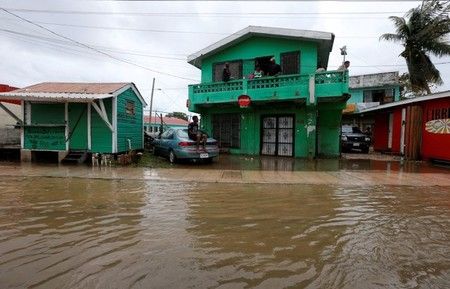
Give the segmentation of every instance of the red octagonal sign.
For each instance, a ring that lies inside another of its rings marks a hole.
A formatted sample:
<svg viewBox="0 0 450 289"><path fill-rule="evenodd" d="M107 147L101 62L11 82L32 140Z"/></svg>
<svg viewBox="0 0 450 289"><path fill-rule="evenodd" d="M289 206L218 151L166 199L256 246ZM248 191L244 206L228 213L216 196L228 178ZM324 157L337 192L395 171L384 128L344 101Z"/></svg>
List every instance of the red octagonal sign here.
<svg viewBox="0 0 450 289"><path fill-rule="evenodd" d="M250 96L246 95L240 95L238 98L238 103L241 108L245 108L250 106L251 102L251 100Z"/></svg>

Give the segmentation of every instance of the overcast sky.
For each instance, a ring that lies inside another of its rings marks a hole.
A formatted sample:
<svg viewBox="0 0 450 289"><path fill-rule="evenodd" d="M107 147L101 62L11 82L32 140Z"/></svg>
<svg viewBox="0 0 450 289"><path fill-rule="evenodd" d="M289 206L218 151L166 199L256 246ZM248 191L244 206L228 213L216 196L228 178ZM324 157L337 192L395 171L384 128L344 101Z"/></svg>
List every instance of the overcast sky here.
<svg viewBox="0 0 450 289"><path fill-rule="evenodd" d="M187 56L249 25L268 26L333 32L336 36L329 63L329 69L337 68L342 60L338 47L347 46L351 75L392 71L406 72L405 60L397 55L403 50L401 45L378 40L381 34L394 31L394 27L387 17L391 15L402 16L410 9L419 5L420 1L376 2L317 1L217 2L197 1L183 2L126 1L69 1L65 0L51 1L0 0L0 7L67 37L95 48L97 52L77 45L0 10L0 83L21 87L48 81L73 82L134 82L145 98L150 99L152 77L156 77L156 89L154 99L154 110L165 111L186 111L187 85L199 82L201 71L186 62ZM437 90L450 90L450 64L437 65L445 84ZM98 51L137 65L130 65L102 54ZM432 59L436 62L450 62L448 58ZM374 14L363 14L354 12L368 12ZM182 78L177 78L166 74L171 74Z"/></svg>

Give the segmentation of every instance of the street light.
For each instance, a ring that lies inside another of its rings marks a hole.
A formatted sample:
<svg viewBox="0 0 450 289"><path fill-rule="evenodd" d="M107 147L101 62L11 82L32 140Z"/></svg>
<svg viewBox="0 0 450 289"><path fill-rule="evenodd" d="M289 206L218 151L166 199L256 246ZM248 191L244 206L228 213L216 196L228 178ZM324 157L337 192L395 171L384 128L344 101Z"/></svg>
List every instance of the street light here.
<svg viewBox="0 0 450 289"><path fill-rule="evenodd" d="M345 57L347 54L347 48L345 44L344 46L340 48L341 54L342 56L343 54L343 62L345 62Z"/></svg>

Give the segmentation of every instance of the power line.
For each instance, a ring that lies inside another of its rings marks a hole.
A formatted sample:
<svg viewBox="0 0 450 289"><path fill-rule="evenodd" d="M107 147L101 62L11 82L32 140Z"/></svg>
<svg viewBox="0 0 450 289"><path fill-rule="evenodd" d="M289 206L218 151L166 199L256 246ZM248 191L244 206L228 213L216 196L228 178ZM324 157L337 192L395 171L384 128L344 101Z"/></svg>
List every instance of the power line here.
<svg viewBox="0 0 450 289"><path fill-rule="evenodd" d="M0 7L0 9L7 13L28 23L38 27L47 31L52 34L72 42L78 45L83 47L94 51L107 57L115 60L120 62L135 66L152 72L173 77L181 79L188 80L198 81L199 80L179 76L168 73L155 70L135 63L121 58L119 58L83 43L60 34L49 29L41 25L20 16L5 9Z"/></svg>
<svg viewBox="0 0 450 289"><path fill-rule="evenodd" d="M148 57L152 58L156 58L174 60L182 60L184 63L186 60L186 58L176 57L163 56L159 55L147 54L143 52L134 51L108 47L95 45L90 44L90 46L99 48L113 52L123 54L127 54L131 55ZM65 41L53 38L42 36L35 35L21 32L7 29L0 28L0 31L8 33L36 39L54 43L73 46L73 42Z"/></svg>
<svg viewBox="0 0 450 289"><path fill-rule="evenodd" d="M68 45L72 43L72 42L65 41L47 37L29 34L11 30L7 29L1 29L0 27L0 31L21 36L33 38L39 40L50 42L49 44L56 45L61 48L64 48L60 45ZM124 50L102 46L91 45L89 46L96 47L101 47L102 49L111 51L111 52L127 54L146 57L151 57L165 59L179 60L184 62L187 60L183 58L167 57L163 56L132 52L129 50ZM371 68L380 67L406 67L406 64L369 64L365 65L352 65L352 67L373 67ZM449 64L450 62L437 62L433 65L438 65ZM165 90L180 90L186 88L169 88ZM339 66L339 64L328 64L329 67L335 66ZM352 55L355 57L366 63L362 58ZM84 52L74 49L70 49L79 52ZM188 78L190 80L198 81L199 80ZM305 67L316 67L314 66L302 66Z"/></svg>
<svg viewBox="0 0 450 289"><path fill-rule="evenodd" d="M143 32L160 33L164 33L187 34L200 34L205 35L209 34L214 35L223 35L225 36L233 34L233 32L211 32L193 31L173 30L151 29L131 27L122 27L104 26L84 25L74 24L60 23L50 22L34 21L40 24L57 26L66 27L70 27L90 29L112 30L127 31ZM353 35L355 36L338 36L338 38L354 38L358 39L367 38L379 38L379 36L359 36ZM7 19L10 20L15 20L13 19Z"/></svg>
<svg viewBox="0 0 450 289"><path fill-rule="evenodd" d="M18 12L29 13L65 14L97 15L115 15L138 16L173 16L178 17L182 16L186 17L191 16L197 17L198 16L213 16L217 17L222 16L232 16L230 17L239 16L241 17L246 16L278 16L289 15L293 16L306 15L345 15L343 16L352 15L373 15L396 14L404 14L408 11L359 11L337 12L246 12L242 13L234 12L123 12L95 11L65 10L34 9L8 8L0 8L1 9Z"/></svg>

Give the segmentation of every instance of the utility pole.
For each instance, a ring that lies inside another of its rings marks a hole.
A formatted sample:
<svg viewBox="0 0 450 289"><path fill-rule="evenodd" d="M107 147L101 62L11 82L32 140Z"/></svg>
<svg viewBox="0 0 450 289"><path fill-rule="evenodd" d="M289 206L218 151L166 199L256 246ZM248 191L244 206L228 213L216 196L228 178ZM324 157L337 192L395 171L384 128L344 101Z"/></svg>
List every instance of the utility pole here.
<svg viewBox="0 0 450 289"><path fill-rule="evenodd" d="M152 114L153 98L154 92L155 82L155 78L153 78L152 87L151 93L150 108L150 113L149 111L150 119L150 125L151 127L152 119Z"/></svg>

